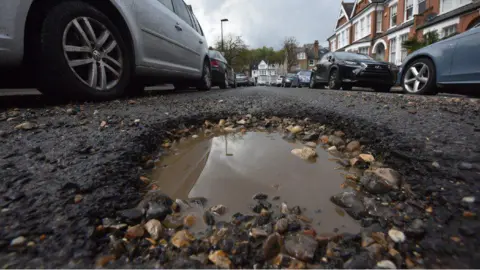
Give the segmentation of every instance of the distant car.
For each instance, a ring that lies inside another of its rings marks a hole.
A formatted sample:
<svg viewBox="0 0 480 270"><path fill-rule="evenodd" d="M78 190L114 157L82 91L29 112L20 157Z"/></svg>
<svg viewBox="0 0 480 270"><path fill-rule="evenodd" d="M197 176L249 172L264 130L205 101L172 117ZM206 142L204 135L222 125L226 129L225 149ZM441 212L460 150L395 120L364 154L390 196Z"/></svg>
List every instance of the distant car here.
<svg viewBox="0 0 480 270"><path fill-rule="evenodd" d="M237 86L248 86L249 82L248 78L245 74L241 73L238 73L235 75L236 79Z"/></svg>
<svg viewBox="0 0 480 270"><path fill-rule="evenodd" d="M310 71L299 71L297 74L298 80L298 84L300 87L304 86L308 87L310 83L310 80L312 72Z"/></svg>
<svg viewBox="0 0 480 270"><path fill-rule="evenodd" d="M143 91L146 86L161 83L172 83L182 87L196 86L198 90L205 91L211 89L211 72L207 41L203 31L191 8L183 0L169 1L64 1L1 0L0 9L0 68L8 71L25 68L28 74L22 74L22 81L31 81L33 86L46 94L71 98L98 100L112 99L128 94L137 94Z"/></svg>
<svg viewBox="0 0 480 270"><path fill-rule="evenodd" d="M477 26L467 31L418 50L409 55L404 61L400 69L398 79L398 83L402 86L405 93L414 94L437 94L439 86L447 88L452 88L460 92L475 94L479 95L480 77L480 27Z"/></svg>
<svg viewBox="0 0 480 270"><path fill-rule="evenodd" d="M210 63L212 74L212 86L218 86L222 89L226 89L229 86L236 88L236 84L235 75L233 68L228 64L228 62L219 51L209 50Z"/></svg>
<svg viewBox="0 0 480 270"><path fill-rule="evenodd" d="M281 75L277 77L275 85L278 87L282 86L283 80L285 77L286 76Z"/></svg>
<svg viewBox="0 0 480 270"><path fill-rule="evenodd" d="M283 83L282 87L292 87L292 85L296 85L298 84L297 79L298 81L297 75L293 73L288 73L285 77L283 81Z"/></svg>
<svg viewBox="0 0 480 270"><path fill-rule="evenodd" d="M377 61L366 55L346 52L331 52L326 54L321 58L320 63L316 65L313 69L309 87L314 88L323 87L328 85L330 89L338 89L351 90L353 86L373 88L376 92L388 92L395 83L397 70L396 66L390 63Z"/></svg>

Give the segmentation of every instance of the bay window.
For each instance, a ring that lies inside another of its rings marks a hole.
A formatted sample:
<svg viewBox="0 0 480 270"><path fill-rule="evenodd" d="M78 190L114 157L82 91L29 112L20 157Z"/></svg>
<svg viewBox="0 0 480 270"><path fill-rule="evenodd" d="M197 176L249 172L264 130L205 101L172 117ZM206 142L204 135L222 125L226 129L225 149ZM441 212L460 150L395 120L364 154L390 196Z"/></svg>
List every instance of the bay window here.
<svg viewBox="0 0 480 270"><path fill-rule="evenodd" d="M390 7L390 27L393 27L397 25L397 4L396 4Z"/></svg>

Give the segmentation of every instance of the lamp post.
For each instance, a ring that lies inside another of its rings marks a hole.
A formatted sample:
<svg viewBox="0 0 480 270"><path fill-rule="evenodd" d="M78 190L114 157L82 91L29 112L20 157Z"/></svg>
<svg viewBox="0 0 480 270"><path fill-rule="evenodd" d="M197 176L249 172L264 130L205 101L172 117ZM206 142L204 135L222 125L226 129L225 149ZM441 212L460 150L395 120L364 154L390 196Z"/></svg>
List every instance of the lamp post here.
<svg viewBox="0 0 480 270"><path fill-rule="evenodd" d="M221 41L222 51L224 54L224 45L223 30L223 22L228 22L228 19L224 18L226 19L221 19Z"/></svg>

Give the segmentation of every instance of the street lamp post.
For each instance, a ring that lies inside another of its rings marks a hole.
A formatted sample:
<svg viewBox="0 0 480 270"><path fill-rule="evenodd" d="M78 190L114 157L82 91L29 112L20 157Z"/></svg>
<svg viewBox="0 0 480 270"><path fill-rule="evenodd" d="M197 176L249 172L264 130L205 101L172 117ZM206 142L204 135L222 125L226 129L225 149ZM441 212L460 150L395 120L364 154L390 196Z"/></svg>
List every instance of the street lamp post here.
<svg viewBox="0 0 480 270"><path fill-rule="evenodd" d="M228 19L224 18L226 19L221 19L221 41L222 51L224 54L224 45L223 30L223 22L228 22Z"/></svg>

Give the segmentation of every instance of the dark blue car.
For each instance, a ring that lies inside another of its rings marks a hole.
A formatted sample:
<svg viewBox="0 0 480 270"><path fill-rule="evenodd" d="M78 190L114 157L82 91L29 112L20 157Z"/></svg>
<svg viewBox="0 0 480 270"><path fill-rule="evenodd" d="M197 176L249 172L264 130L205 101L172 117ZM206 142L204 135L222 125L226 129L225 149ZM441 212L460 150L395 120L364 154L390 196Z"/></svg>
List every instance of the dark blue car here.
<svg viewBox="0 0 480 270"><path fill-rule="evenodd" d="M444 40L438 42L414 52L407 57L402 64L398 78L398 84L402 86L405 93L416 94L436 94L440 88L446 88L462 90L464 92L472 93L477 90L476 95L480 92L478 88L480 85L480 27L476 27L465 32Z"/></svg>

